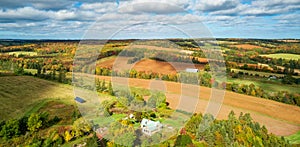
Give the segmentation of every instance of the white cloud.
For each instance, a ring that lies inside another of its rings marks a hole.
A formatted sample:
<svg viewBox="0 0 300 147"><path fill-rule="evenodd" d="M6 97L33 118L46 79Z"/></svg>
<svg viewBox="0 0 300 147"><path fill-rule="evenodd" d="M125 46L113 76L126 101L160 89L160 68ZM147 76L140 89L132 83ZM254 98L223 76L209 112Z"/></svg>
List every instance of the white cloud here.
<svg viewBox="0 0 300 147"><path fill-rule="evenodd" d="M109 2L102 3L98 2L99 3L85 3L80 6L80 9L84 10L88 10L93 11L99 13L108 13L113 12L117 10L117 7L115 3Z"/></svg>
<svg viewBox="0 0 300 147"><path fill-rule="evenodd" d="M30 21L41 21L47 19L49 13L45 11L35 9L31 7L26 7L22 8L14 9L4 10L0 10L0 22L13 22L21 20Z"/></svg>
<svg viewBox="0 0 300 147"><path fill-rule="evenodd" d="M182 8L178 6L170 4L171 3L155 2L130 2L132 3L127 3L120 6L119 11L121 13L128 13L135 14L144 13L161 14L168 14L184 12L185 10Z"/></svg>
<svg viewBox="0 0 300 147"><path fill-rule="evenodd" d="M239 0L196 0L194 6L192 6L192 9L200 11L208 12L215 11L226 10L235 8L239 3Z"/></svg>

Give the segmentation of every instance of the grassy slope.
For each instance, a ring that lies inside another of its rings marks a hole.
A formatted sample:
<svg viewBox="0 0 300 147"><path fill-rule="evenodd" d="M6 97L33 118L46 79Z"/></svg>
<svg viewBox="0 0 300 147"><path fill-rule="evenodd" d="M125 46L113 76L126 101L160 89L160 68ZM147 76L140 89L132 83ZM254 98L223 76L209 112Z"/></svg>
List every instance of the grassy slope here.
<svg viewBox="0 0 300 147"><path fill-rule="evenodd" d="M299 132L290 136L286 137L290 142L292 144L300 144L300 130Z"/></svg>
<svg viewBox="0 0 300 147"><path fill-rule="evenodd" d="M39 109L35 106L41 106L47 100L52 99L60 99L64 101L68 101L72 100L73 96L73 91L72 86L68 85L61 84L45 80L27 76L11 76L7 77L0 77L0 101L1 99L0 108L0 120L6 119L14 117L19 117L31 111L37 111L33 109Z"/></svg>

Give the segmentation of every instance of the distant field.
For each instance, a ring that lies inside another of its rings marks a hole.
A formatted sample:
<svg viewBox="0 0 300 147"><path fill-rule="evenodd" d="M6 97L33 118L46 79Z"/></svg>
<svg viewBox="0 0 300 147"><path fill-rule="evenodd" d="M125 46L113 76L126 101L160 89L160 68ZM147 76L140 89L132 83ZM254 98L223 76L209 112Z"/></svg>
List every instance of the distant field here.
<svg viewBox="0 0 300 147"><path fill-rule="evenodd" d="M241 84L245 84L250 85L252 83L256 86L257 86L269 92L286 91L293 93L300 93L299 91L300 87L299 85L288 85L282 86L282 84L280 82L272 81L265 80L257 79L253 77L254 78L237 78L239 79L231 78L227 78L228 83L229 82L233 82Z"/></svg>
<svg viewBox="0 0 300 147"><path fill-rule="evenodd" d="M17 51L15 52L10 52L7 54L11 55L14 55L18 57L20 55L34 56L38 55L37 54L37 52L31 52L21 51Z"/></svg>
<svg viewBox="0 0 300 147"><path fill-rule="evenodd" d="M127 64L127 61L132 58L128 57L108 57L110 58L105 58L98 61L97 62L97 66L109 68L114 68L114 70L122 71L125 70L134 69L138 71L153 72L163 74L174 74L187 68L195 68L200 69L200 70L204 68L204 64L194 64L194 66L190 66L192 65L187 63L173 62L166 62L158 61L150 59L143 59L135 63L131 64Z"/></svg>
<svg viewBox="0 0 300 147"><path fill-rule="evenodd" d="M234 73L238 73L239 71L250 74L254 75L257 74L261 77L266 76L264 77L275 76L280 77L284 77L284 74L270 73L266 72L252 71L248 70L236 69L231 69L231 70L236 72ZM300 78L300 76L292 76L296 78Z"/></svg>
<svg viewBox="0 0 300 147"><path fill-rule="evenodd" d="M250 74L254 75L257 74L262 77L265 76L266 77L273 76L282 77L285 75L283 74L271 73L265 72L261 72L248 70L236 69L231 69L231 71L235 71L233 72L238 73L239 71Z"/></svg>
<svg viewBox="0 0 300 147"><path fill-rule="evenodd" d="M242 48L243 49L250 50L258 48L265 48L260 46L255 45L245 44L240 44L238 45L230 45L233 47Z"/></svg>
<svg viewBox="0 0 300 147"><path fill-rule="evenodd" d="M5 77L0 77L0 102L1 100L0 107L0 120L12 118L19 117L23 115L28 111L32 111L36 106L41 104L44 101L49 99L53 100L58 99L70 101L73 97L73 90L72 86L68 85L61 84L49 81L28 76L7 76Z"/></svg>
<svg viewBox="0 0 300 147"><path fill-rule="evenodd" d="M291 59L294 60L299 60L300 59L300 55L293 54L289 54L279 53L278 54L274 54L262 55L260 56L263 56L271 58L279 58L291 60Z"/></svg>

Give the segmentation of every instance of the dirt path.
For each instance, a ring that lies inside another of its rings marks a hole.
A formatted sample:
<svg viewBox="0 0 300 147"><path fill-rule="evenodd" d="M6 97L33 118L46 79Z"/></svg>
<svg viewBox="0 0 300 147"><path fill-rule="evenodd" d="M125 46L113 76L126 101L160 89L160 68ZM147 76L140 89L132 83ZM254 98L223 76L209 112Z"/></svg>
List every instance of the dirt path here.
<svg viewBox="0 0 300 147"><path fill-rule="evenodd" d="M285 136L288 135L293 134L300 130L300 107L295 106L281 103L274 101L268 100L261 98L253 97L249 96L226 91L223 103L217 116L218 119L226 119L228 114L232 109L238 116L240 112L246 113L250 113L254 120L266 126L269 131L277 135L281 135ZM198 86L186 86L181 89L181 84L179 83L163 81L159 82L156 81L155 83L160 86L156 89L165 89L167 92L167 100L170 104L173 109L186 109L190 111L196 106L195 112L199 112L204 113L208 105L209 99L211 95L211 89L206 87L200 87L199 101L197 101L196 95L192 89ZM152 84L154 80L134 79L129 79L129 85L131 86L144 88L149 89L155 89L156 86ZM118 83L125 84L127 83L127 79L123 78L118 78L114 77L113 81ZM111 77L99 76L100 79L111 80ZM190 100L179 101L183 99L188 99Z"/></svg>

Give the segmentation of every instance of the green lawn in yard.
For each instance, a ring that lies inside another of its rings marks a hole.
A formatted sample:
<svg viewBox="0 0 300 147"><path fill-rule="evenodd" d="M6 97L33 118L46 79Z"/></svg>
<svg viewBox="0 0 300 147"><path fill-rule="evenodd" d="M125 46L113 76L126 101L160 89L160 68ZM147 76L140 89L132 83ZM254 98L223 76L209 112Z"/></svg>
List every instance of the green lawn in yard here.
<svg viewBox="0 0 300 147"><path fill-rule="evenodd" d="M300 142L300 131L295 134L291 135L285 138L289 140L291 144L298 144L299 146Z"/></svg>
<svg viewBox="0 0 300 147"><path fill-rule="evenodd" d="M272 54L264 55L260 55L263 56L273 58L279 58L291 60L292 58L292 60L296 60L300 59L300 55L292 54L278 53L276 54Z"/></svg>
<svg viewBox="0 0 300 147"><path fill-rule="evenodd" d="M37 73L37 69L24 69L24 71L29 73L33 74L33 75Z"/></svg>
<svg viewBox="0 0 300 147"><path fill-rule="evenodd" d="M128 115L124 114L113 114L112 116L108 117L101 117L93 119L94 124L98 124L100 127L103 126L109 126L110 123L111 125L111 123L119 120L126 117Z"/></svg>

